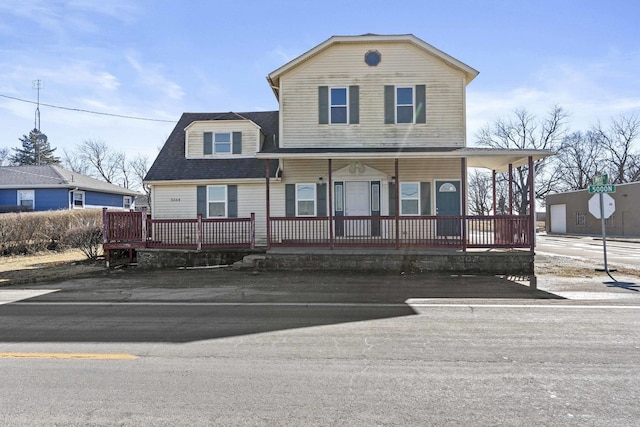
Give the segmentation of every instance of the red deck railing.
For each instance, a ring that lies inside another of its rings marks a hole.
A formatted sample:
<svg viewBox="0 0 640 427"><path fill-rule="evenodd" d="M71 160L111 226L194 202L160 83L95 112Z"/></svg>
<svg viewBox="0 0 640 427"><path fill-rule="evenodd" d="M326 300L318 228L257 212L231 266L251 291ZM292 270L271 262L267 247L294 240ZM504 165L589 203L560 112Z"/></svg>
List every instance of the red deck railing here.
<svg viewBox="0 0 640 427"><path fill-rule="evenodd" d="M211 248L255 248L255 216L253 212L249 218L237 218L203 219L201 215L194 219L153 219L147 218L146 211L138 212L108 211L104 209L103 214L103 243L106 247L116 249L120 247L124 248L139 247L174 249L193 249L197 250Z"/></svg>
<svg viewBox="0 0 640 427"><path fill-rule="evenodd" d="M362 216L334 217L331 224L329 217L282 217L270 219L270 227L269 246L292 247L346 247L447 248L531 248L530 216L507 215L505 216L404 216L396 218L395 216Z"/></svg>

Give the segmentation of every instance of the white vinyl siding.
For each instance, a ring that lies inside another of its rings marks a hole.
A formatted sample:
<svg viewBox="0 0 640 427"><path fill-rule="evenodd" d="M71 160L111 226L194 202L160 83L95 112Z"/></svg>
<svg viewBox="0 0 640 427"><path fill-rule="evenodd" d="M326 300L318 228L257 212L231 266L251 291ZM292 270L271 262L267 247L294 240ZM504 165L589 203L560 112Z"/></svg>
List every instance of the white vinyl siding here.
<svg viewBox="0 0 640 427"><path fill-rule="evenodd" d="M152 200L153 204L152 213L154 219L175 219L196 218L197 214L197 197L196 186L192 185L154 185L153 188Z"/></svg>
<svg viewBox="0 0 640 427"><path fill-rule="evenodd" d="M204 132L213 132L213 144L215 148L215 133L221 134L225 133L229 134L232 140L233 132L241 132L242 136L242 154L234 155L230 151L221 155L228 156L251 156L255 155L257 148L264 138L260 129L254 122L247 120L239 120L215 121L204 121L194 122L189 125L186 130L186 146L185 148L186 158L195 158L212 157L216 154L204 156ZM233 147L232 141L230 147Z"/></svg>
<svg viewBox="0 0 640 427"><path fill-rule="evenodd" d="M409 44L387 43L377 42L365 46L357 44L335 45L285 74L280 78L281 108L280 121L281 125L280 146L284 148L302 147L315 148L329 145L345 147L436 146L465 146L465 117L464 106L465 77L463 73L420 49ZM412 87L425 84L427 101L426 109L427 123L421 124L384 125L384 88L385 84L400 87ZM347 87L351 85L359 85L359 126L323 126L318 123L318 86ZM363 62L363 54L370 49L378 50L382 55L382 62L374 69Z"/></svg>
<svg viewBox="0 0 640 427"><path fill-rule="evenodd" d="M192 219L197 217L197 185L154 185L152 197L153 206L152 213L154 219L183 219L188 218ZM264 183L251 183L249 184L238 184L238 218L249 218L251 213L255 213L256 239L257 244L266 245L266 200ZM280 190L277 184L272 183L271 199L272 205L272 215L274 215L274 207L281 206L284 213L284 189Z"/></svg>

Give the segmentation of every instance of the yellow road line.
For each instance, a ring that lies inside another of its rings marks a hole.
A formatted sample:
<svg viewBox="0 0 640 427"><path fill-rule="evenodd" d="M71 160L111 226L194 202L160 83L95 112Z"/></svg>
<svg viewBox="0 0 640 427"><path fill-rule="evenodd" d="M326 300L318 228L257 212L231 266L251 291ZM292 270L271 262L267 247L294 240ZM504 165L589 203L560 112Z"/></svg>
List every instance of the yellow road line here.
<svg viewBox="0 0 640 427"><path fill-rule="evenodd" d="M0 358L29 358L52 359L79 359L102 360L128 360L137 359L137 356L128 354L111 354L89 353L38 353L16 352L7 352L5 353L0 353Z"/></svg>

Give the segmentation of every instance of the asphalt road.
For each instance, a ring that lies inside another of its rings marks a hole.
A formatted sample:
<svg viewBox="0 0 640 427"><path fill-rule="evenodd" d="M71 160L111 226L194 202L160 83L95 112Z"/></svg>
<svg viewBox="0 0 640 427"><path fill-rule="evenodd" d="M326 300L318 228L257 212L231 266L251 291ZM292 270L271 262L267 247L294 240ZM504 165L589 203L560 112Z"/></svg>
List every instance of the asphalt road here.
<svg viewBox="0 0 640 427"><path fill-rule="evenodd" d="M22 426L53 425L197 426L202 425L600 425L633 426L640 417L640 376L637 365L640 354L640 306L637 302L558 300L552 295L497 278L312 275L238 274L230 272L193 272L158 272L147 276L125 275L115 278L85 279L35 287L40 294L0 290L6 302L0 306L0 425Z"/></svg>
<svg viewBox="0 0 640 427"><path fill-rule="evenodd" d="M572 258L591 263L595 266L602 268L604 267L604 255L602 238L586 236L563 236L541 234L537 236L536 245L536 254L545 255L558 255ZM636 270L640 270L640 241L625 241L606 239L608 268L631 268Z"/></svg>

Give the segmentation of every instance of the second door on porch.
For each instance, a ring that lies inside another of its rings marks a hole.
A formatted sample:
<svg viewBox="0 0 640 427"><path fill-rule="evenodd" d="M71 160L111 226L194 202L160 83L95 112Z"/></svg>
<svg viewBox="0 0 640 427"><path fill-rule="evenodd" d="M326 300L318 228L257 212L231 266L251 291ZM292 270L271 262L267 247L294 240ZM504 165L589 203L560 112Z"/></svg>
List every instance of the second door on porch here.
<svg viewBox="0 0 640 427"><path fill-rule="evenodd" d="M344 210L340 209L342 204L340 200L336 200L336 236L353 237L365 237L379 235L379 220L375 220L370 218L362 218L380 214L379 209L379 199L380 183L368 181L346 181L344 182L336 182L336 199L342 199L344 202ZM340 218L341 217L358 217L352 219Z"/></svg>

